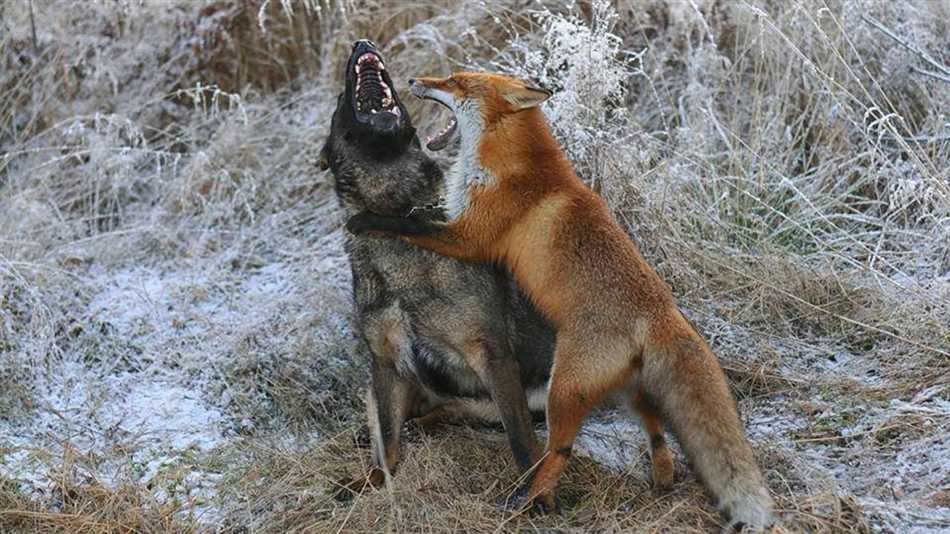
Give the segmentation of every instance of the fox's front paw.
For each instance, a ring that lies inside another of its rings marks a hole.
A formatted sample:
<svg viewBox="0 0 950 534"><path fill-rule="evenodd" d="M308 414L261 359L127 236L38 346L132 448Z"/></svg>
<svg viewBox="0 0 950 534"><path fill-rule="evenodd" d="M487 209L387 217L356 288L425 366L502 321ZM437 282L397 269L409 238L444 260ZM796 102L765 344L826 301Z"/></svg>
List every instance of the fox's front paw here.
<svg viewBox="0 0 950 534"><path fill-rule="evenodd" d="M410 236L428 235L439 229L439 225L411 218L393 216L379 215L367 212L361 212L351 217L346 224L347 230L355 234L375 234L383 236L406 238Z"/></svg>

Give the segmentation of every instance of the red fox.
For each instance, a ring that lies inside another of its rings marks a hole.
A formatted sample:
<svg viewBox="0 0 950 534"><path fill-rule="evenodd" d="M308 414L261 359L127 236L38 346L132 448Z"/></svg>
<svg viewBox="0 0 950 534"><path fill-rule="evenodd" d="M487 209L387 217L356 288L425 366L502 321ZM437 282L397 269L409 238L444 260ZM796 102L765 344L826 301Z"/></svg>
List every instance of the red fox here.
<svg viewBox="0 0 950 534"><path fill-rule="evenodd" d="M443 223L362 213L347 221L350 231L387 234L451 257L504 264L533 301L555 326L557 337L546 407L549 434L543 460L517 496L523 503L548 511L554 508L554 490L570 456L574 439L585 417L604 397L622 395L641 415L648 432L661 438L650 440L656 478L672 479L672 457L662 438L662 426L671 430L732 527L767 528L773 521L773 505L740 422L736 406L717 358L677 307L671 292L612 216L604 201L578 178L538 107L551 94L505 75L461 72L446 78L410 79L411 92L419 97L440 102L456 114L451 126L429 143L430 148L442 148L454 134L460 138L459 156L446 177L445 199L449 222Z"/></svg>

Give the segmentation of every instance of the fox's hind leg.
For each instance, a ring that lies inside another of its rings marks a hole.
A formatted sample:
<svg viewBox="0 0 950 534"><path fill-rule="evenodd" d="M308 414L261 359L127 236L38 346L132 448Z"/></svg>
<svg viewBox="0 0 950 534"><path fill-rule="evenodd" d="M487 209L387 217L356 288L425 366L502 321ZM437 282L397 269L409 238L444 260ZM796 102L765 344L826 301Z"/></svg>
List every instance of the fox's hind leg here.
<svg viewBox="0 0 950 534"><path fill-rule="evenodd" d="M632 394L631 406L640 418L643 428L648 437L650 454L652 465L652 474L654 487L659 490L669 490L673 484L674 468L673 455L664 435L664 429L656 409L642 391L637 391Z"/></svg>
<svg viewBox="0 0 950 534"><path fill-rule="evenodd" d="M527 486L522 487L516 495L516 502L521 505L532 505L546 512L555 510L554 491L571 455L575 438L585 418L606 395L628 380L632 370L630 358L616 347L600 348L591 347L589 342L576 341L560 333L557 343L548 394L547 409L548 439L543 459Z"/></svg>

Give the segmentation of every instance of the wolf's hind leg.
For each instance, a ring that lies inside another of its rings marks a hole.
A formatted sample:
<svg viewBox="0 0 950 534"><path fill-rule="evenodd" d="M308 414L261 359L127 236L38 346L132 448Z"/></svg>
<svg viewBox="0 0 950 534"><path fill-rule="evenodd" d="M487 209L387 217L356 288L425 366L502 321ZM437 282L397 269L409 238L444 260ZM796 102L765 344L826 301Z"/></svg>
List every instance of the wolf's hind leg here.
<svg viewBox="0 0 950 534"><path fill-rule="evenodd" d="M411 427L417 428L423 432L431 432L443 424L455 422L462 420L464 416L453 403L446 403L427 410L418 412L406 423Z"/></svg>
<svg viewBox="0 0 950 534"><path fill-rule="evenodd" d="M528 471L540 457L540 447L534 432L532 418L529 408L526 393L520 378L520 366L509 351L481 341L476 341L467 344L465 351L466 358L475 370L479 377L488 389L506 432L512 452L520 474Z"/></svg>

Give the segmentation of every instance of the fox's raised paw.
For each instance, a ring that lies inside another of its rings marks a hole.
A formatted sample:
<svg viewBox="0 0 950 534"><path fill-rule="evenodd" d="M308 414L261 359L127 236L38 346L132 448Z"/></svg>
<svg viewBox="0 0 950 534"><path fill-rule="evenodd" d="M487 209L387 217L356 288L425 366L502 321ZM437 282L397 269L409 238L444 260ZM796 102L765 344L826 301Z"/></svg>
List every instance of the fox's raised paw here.
<svg viewBox="0 0 950 534"><path fill-rule="evenodd" d="M392 237L402 237L416 235L423 235L432 233L439 225L409 217L379 215L367 212L362 212L350 217L346 224L347 230L354 234L373 234L388 235Z"/></svg>
<svg viewBox="0 0 950 534"><path fill-rule="evenodd" d="M346 229L350 232L358 235L368 233L379 226L377 220L379 217L371 213L361 212L349 218L346 224Z"/></svg>

